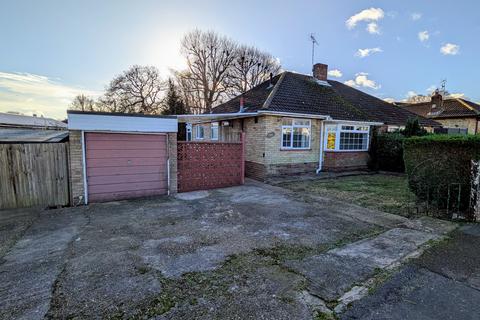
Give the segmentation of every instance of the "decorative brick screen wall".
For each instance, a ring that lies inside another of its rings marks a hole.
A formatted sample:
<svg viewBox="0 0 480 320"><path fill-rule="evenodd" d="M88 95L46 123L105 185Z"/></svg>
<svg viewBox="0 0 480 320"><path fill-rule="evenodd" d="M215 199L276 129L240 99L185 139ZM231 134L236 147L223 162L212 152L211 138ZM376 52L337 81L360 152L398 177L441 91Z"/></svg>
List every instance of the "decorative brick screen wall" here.
<svg viewBox="0 0 480 320"><path fill-rule="evenodd" d="M218 188L239 185L244 183L244 165L245 161L244 154L244 138L241 143L208 142L178 142L177 146L178 150L177 165L178 163L178 191L181 192Z"/></svg>

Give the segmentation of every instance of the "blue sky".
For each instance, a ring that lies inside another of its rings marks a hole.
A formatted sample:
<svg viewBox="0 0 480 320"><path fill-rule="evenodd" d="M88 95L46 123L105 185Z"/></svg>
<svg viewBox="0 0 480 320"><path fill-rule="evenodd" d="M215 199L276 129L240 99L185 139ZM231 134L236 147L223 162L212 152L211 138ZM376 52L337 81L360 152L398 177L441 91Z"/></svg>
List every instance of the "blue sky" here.
<svg viewBox="0 0 480 320"><path fill-rule="evenodd" d="M448 91L465 95L473 101L480 101L479 73L480 31L480 1L361 1L357 0L327 1L158 1L89 1L44 1L2 0L0 7L0 111L35 112L62 119L73 96L81 92L94 96L100 94L112 77L134 64L156 65L167 78L169 68L181 68L184 62L179 54L179 43L183 34L195 28L218 31L240 42L254 45L271 53L280 60L284 69L305 73L311 73L311 64L309 34L314 33L319 43L316 49L316 61L328 64L330 70L340 70L332 75L343 75L337 79L384 99L389 98L400 100L414 93L425 94L446 78Z"/></svg>

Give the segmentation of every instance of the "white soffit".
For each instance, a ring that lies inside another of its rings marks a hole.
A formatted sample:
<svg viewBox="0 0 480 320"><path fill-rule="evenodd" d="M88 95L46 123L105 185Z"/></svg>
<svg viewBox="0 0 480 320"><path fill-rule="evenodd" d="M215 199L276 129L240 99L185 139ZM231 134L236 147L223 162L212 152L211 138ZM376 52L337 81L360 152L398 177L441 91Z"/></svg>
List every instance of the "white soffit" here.
<svg viewBox="0 0 480 320"><path fill-rule="evenodd" d="M176 117L146 116L140 115L114 114L94 113L68 112L68 129L71 130L96 131L131 132L144 132L155 133L178 132L178 122Z"/></svg>

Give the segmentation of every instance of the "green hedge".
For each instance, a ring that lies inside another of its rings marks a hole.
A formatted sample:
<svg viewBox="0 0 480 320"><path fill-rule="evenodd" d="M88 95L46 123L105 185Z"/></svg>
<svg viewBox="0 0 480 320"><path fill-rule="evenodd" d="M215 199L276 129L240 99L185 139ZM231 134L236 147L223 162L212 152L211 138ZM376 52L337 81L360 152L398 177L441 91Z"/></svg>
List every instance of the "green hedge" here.
<svg viewBox="0 0 480 320"><path fill-rule="evenodd" d="M471 159L480 159L480 136L468 135L429 135L422 137L413 137L404 140L404 161L410 189L420 198L434 204L439 208L447 209L460 208L460 210L468 210L470 189ZM461 187L460 197L457 196Z"/></svg>
<svg viewBox="0 0 480 320"><path fill-rule="evenodd" d="M386 133L382 134L378 134L375 141L376 145L375 150L375 155L377 168L381 170L397 172L404 172L405 170L403 156L403 141L406 139L405 136L399 133Z"/></svg>

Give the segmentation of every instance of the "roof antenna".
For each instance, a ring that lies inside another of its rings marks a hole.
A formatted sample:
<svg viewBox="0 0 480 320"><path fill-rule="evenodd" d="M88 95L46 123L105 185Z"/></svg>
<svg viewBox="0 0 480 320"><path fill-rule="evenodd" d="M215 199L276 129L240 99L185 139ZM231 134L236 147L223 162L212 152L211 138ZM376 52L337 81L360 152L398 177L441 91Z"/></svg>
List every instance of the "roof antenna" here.
<svg viewBox="0 0 480 320"><path fill-rule="evenodd" d="M441 91L442 95L446 95L446 84L447 80L446 79L442 79L444 80L441 80Z"/></svg>
<svg viewBox="0 0 480 320"><path fill-rule="evenodd" d="M315 55L315 45L318 45L318 43L316 39L314 34L312 32L310 35L310 40L312 43L312 56L311 58L312 60L311 64L313 67Z"/></svg>

